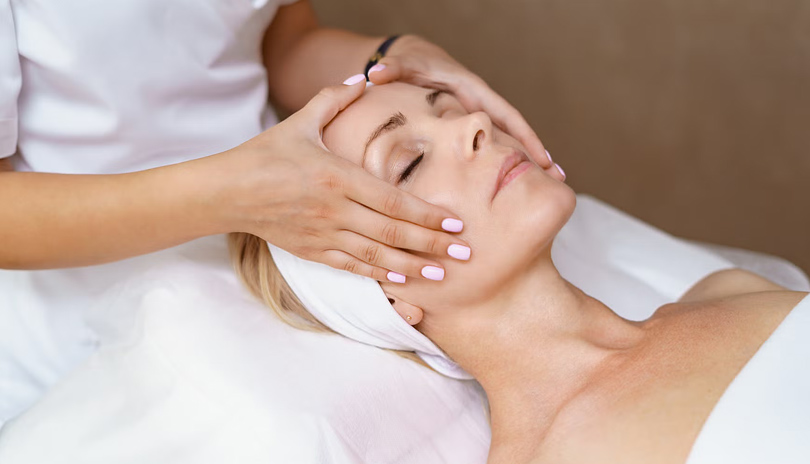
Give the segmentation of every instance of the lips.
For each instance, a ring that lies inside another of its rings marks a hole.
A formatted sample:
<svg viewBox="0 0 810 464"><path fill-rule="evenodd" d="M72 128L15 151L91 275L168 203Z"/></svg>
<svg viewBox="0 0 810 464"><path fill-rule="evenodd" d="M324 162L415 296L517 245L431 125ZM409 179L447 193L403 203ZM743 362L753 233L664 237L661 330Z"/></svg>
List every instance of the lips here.
<svg viewBox="0 0 810 464"><path fill-rule="evenodd" d="M522 162L528 160L524 154L514 149L503 161L498 173L493 190L492 199L497 194L502 187L504 178L506 177L508 173Z"/></svg>

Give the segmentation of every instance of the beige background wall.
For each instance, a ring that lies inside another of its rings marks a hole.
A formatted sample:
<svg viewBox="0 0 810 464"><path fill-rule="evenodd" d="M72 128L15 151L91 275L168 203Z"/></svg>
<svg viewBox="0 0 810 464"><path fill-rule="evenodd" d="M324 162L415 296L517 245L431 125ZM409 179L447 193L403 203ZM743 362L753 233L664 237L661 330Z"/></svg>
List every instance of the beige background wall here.
<svg viewBox="0 0 810 464"><path fill-rule="evenodd" d="M522 111L556 159L565 168L572 188L595 196L673 234L688 238L771 253L788 259L810 272L810 0L623 0L601 1L571 0L312 0L323 24L376 34L416 32L439 44L483 78Z"/></svg>

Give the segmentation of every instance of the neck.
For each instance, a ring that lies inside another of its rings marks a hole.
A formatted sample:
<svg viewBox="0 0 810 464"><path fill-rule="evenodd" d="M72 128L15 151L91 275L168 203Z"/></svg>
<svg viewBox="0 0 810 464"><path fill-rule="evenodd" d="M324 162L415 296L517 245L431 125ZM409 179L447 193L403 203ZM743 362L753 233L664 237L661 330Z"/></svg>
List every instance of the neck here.
<svg viewBox="0 0 810 464"><path fill-rule="evenodd" d="M423 320L420 329L446 351L448 355L478 380L486 392L490 404L492 433L491 458L495 455L507 456L506 462L526 461L534 453L564 408L598 379L608 366L642 341L642 331L637 324L620 318L609 308L564 280L547 255L528 272L513 278L497 295L478 306L442 312L444 318Z"/></svg>

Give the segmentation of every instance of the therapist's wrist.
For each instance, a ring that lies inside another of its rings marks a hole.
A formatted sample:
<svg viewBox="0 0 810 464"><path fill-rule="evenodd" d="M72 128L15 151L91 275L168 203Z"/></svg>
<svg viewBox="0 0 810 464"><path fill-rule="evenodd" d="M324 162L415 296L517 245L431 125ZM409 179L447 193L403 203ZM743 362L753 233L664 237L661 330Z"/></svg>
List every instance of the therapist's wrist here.
<svg viewBox="0 0 810 464"><path fill-rule="evenodd" d="M233 206L226 204L227 190L228 183L226 178L229 174L228 170L221 155L212 155L203 158L167 167L173 171L167 176L168 182L172 183L174 195L174 204L173 208L177 213L175 220L183 220L184 233L196 237L213 235L237 231L238 227L235 226L228 212Z"/></svg>
<svg viewBox="0 0 810 464"><path fill-rule="evenodd" d="M282 183L279 177L280 169L274 165L274 159L262 150L257 150L246 143L224 152L196 160L193 167L189 172L189 177L195 179L187 191L191 193L186 200L190 211L194 212L196 228L207 235L237 232L245 232L259 235L261 231L260 224L268 213L266 206L279 196L278 185Z"/></svg>

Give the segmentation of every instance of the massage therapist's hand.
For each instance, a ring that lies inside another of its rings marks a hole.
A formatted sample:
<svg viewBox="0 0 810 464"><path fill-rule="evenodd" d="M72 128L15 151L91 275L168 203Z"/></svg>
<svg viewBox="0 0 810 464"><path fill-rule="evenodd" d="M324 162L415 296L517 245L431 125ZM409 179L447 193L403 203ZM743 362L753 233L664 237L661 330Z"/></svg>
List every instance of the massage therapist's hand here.
<svg viewBox="0 0 810 464"><path fill-rule="evenodd" d="M375 177L359 167L327 151L321 139L322 129L343 109L362 94L366 84L362 80L354 84L325 88L303 108L280 123L234 149L209 157L217 160L214 169L222 182L218 184L225 193L218 201L226 212L227 230L252 233L300 257L382 281L404 282L405 276L424 277L440 280L445 273L438 262L411 254L397 248L447 256L451 244L467 246L465 242L441 229L457 232L463 227L457 216L441 207L430 204Z"/></svg>
<svg viewBox="0 0 810 464"><path fill-rule="evenodd" d="M531 158L542 168L547 169L554 167L553 163L536 134L518 111L486 84L483 80L456 61L441 48L417 36L405 35L394 41L383 58L369 72L369 79L377 85L397 80L401 80L415 85L451 91L469 112L485 111L499 127L522 143L527 149Z"/></svg>

